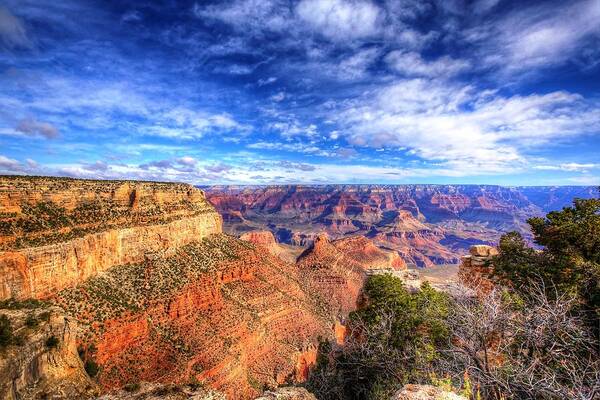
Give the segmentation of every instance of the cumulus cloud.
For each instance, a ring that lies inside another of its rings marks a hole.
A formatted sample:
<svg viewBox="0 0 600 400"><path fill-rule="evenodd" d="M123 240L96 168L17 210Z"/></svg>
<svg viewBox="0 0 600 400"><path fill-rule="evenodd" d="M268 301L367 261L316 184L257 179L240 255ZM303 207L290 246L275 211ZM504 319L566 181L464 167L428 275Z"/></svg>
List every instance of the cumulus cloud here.
<svg viewBox="0 0 600 400"><path fill-rule="evenodd" d="M13 159L0 155L0 168L1 168L6 171L14 171L18 169L21 165L17 160Z"/></svg>
<svg viewBox="0 0 600 400"><path fill-rule="evenodd" d="M381 10L373 3L367 0L356 0L352 1L344 0L303 0L296 6L296 11L300 18L304 21L316 31L331 39L339 40L343 40L368 37L378 33L378 21Z"/></svg>
<svg viewBox="0 0 600 400"><path fill-rule="evenodd" d="M316 136L318 132L316 124L309 124L305 126L294 120L282 122L282 121L273 122L269 124L269 128L275 131L279 132L282 137L289 139L293 137L303 136L304 137L312 137Z"/></svg>
<svg viewBox="0 0 600 400"><path fill-rule="evenodd" d="M16 131L24 134L30 136L40 136L44 137L48 139L53 139L59 136L59 132L57 128L53 125L49 123L37 121L37 120L32 118L28 118L20 121L15 129Z"/></svg>

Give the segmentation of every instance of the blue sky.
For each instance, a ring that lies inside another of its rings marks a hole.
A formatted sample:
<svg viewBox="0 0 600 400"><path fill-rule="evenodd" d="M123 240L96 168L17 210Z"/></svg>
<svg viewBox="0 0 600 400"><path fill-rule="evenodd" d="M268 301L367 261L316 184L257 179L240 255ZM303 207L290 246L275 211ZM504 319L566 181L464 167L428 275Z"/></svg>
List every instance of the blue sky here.
<svg viewBox="0 0 600 400"><path fill-rule="evenodd" d="M175 180L198 184L341 183L482 183L513 185L600 184L600 0L572 1L442 0L436 1L396 0L236 0L219 2L167 1L0 0L0 173L59 175L78 177Z"/></svg>

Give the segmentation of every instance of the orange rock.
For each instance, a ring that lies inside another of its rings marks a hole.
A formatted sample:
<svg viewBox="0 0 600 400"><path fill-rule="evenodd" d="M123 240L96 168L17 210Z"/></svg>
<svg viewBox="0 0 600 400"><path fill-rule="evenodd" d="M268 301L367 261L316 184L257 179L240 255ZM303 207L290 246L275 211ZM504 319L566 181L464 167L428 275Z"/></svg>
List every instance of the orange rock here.
<svg viewBox="0 0 600 400"><path fill-rule="evenodd" d="M11 224L17 217L24 223L16 226L31 226L28 231L21 228L14 230L12 236L3 242L8 251L0 252L0 299L15 298L45 298L63 288L71 286L114 266L143 261L148 253L160 252L171 253L183 245L221 231L222 219L204 198L203 192L188 185L142 182L92 181L52 178L0 177L0 222ZM61 221L39 222L55 214L60 213ZM153 209L158 206L163 207L158 215ZM26 246L16 246L17 240L21 240ZM46 215L44 210L49 207L54 211ZM114 215L113 219L105 219L105 215ZM85 232L80 235L74 234L80 231ZM52 229L53 224L60 226ZM44 228L45 224L52 228Z"/></svg>

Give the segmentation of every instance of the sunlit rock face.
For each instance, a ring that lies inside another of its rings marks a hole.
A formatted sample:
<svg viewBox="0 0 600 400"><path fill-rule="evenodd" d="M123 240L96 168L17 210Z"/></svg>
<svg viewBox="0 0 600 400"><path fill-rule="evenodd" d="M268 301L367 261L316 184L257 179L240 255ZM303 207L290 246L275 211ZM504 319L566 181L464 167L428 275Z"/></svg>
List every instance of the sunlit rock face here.
<svg viewBox="0 0 600 400"><path fill-rule="evenodd" d="M480 185L342 185L310 186L292 185L288 186L247 187L223 186L206 187L207 198L225 217L225 232L239 235L250 229L271 230L278 242L308 247L320 232L326 232L331 239L361 235L373 240L376 246L396 251L406 263L427 267L439 264L458 264L471 246L479 244L494 245L504 232L517 231L531 238L526 219L568 205L574 197L586 198L593 197L597 191L592 187L507 187Z"/></svg>
<svg viewBox="0 0 600 400"><path fill-rule="evenodd" d="M494 287L494 283L490 275L493 270L493 258L499 254L497 248L491 246L481 245L471 246L468 254L462 258L462 262L459 268L458 276L461 282L467 286L482 294L491 291Z"/></svg>
<svg viewBox="0 0 600 400"><path fill-rule="evenodd" d="M206 200L202 191L189 185L140 182L96 181L53 178L2 177L0 181L0 245L0 298L44 298L65 287L75 284L117 265L140 262L150 253L171 253L183 245L221 231L221 217Z"/></svg>
<svg viewBox="0 0 600 400"><path fill-rule="evenodd" d="M390 398L390 400L467 400L466 397L457 394L431 385L425 385L407 384Z"/></svg>
<svg viewBox="0 0 600 400"><path fill-rule="evenodd" d="M88 398L97 394L96 386L84 371L84 366L78 354L77 345L78 324L73 318L65 316L64 312L58 307L45 306L33 308L22 308L16 309L0 306L0 315L5 316L10 323L15 336L19 338L18 343L10 344L2 349L0 356L0 398L12 400L45 398L52 394L51 398L70 399Z"/></svg>
<svg viewBox="0 0 600 400"><path fill-rule="evenodd" d="M382 251L364 238L322 243L315 241L314 258L307 255L301 266L276 254L281 247L269 231L250 233L242 240L221 233L222 218L205 199L203 192L188 185L141 182L88 181L50 178L6 178L1 179L3 251L0 255L0 278L3 298L43 298L55 307L66 327L59 339L70 358L64 364L56 351L49 353L59 361L54 372L56 387L71 390L65 398L85 398L91 392L136 399L120 389L142 382L151 382L147 394L151 396L173 385L181 389L191 382L200 382L231 399L249 399L260 395L264 389L306 380L316 360L319 338L343 341L343 320L353 308L365 275L364 271L369 265L403 269L402 261L392 252ZM23 352L24 361L17 369L25 370L27 361L47 356L39 348L41 338ZM327 262L330 253L347 261L334 266L331 273L316 273L319 262ZM92 381L81 368L85 362L98 366L98 374ZM20 378L18 391L25 393L33 388L35 379ZM343 308L323 300L325 295L344 300ZM11 378L5 374L0 383L9 389ZM183 388L174 398L195 394ZM50 388L46 394L50 396L64 394ZM82 392L72 397L72 388L80 388ZM0 364L11 362L0 355Z"/></svg>

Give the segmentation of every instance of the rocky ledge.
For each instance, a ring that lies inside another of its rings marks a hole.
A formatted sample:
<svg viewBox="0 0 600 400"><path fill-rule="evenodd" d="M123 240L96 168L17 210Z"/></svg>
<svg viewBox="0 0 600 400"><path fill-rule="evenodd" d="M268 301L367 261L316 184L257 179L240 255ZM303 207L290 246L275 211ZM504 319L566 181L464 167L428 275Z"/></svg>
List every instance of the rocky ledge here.
<svg viewBox="0 0 600 400"><path fill-rule="evenodd" d="M44 298L61 289L82 281L113 266L143 261L148 253L170 253L183 245L221 231L221 217L206 200L203 191L185 184L119 181L99 181L38 177L0 177L0 299L15 298Z"/></svg>

